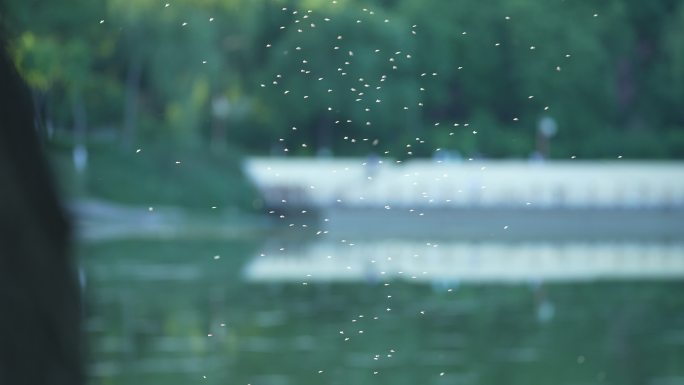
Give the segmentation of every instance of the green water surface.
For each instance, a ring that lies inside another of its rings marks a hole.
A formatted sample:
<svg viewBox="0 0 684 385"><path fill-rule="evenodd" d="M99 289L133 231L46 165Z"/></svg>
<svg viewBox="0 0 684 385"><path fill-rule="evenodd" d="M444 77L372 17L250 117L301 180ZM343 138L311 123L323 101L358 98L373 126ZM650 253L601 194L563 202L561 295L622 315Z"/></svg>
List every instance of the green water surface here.
<svg viewBox="0 0 684 385"><path fill-rule="evenodd" d="M373 384L480 384L485 385L578 384L684 384L684 281L625 281L555 284L550 283L435 285L404 282L310 283L247 283L243 277L243 266L260 251L258 240L128 240L93 243L83 246L81 258L87 280L86 289L91 384L250 384L254 385Z"/></svg>

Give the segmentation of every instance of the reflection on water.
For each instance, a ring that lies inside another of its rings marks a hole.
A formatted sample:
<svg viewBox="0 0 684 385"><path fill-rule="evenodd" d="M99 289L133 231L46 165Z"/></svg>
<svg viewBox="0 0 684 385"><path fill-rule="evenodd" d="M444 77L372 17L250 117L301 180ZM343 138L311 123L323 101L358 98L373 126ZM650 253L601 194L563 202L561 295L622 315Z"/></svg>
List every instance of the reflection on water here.
<svg viewBox="0 0 684 385"><path fill-rule="evenodd" d="M416 282L481 282L496 283L541 280L548 282L605 279L684 278L684 243L613 242L513 243L489 242L479 243L457 242L436 243L399 240L388 240L354 243L343 241L321 241L298 247L288 248L277 248L261 253L250 261L245 271L247 280L260 282L279 281L310 282L343 281L365 281L375 282L396 279L404 279Z"/></svg>
<svg viewBox="0 0 684 385"><path fill-rule="evenodd" d="M92 348L92 384L255 384L266 385L341 384L684 384L684 255L682 243L569 242L553 243L426 243L398 240L357 243L313 243L297 248L253 241L155 241L132 240L89 244L81 252L88 275L89 320L87 326Z"/></svg>

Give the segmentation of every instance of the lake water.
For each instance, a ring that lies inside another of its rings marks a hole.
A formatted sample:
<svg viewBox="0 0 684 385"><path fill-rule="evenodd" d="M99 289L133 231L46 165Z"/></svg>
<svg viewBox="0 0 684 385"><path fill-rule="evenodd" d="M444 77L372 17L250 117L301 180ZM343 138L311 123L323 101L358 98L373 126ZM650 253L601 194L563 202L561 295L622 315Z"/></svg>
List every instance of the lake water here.
<svg viewBox="0 0 684 385"><path fill-rule="evenodd" d="M512 384L640 384L667 385L684 384L684 245L674 240L611 240L495 241L384 239L361 241L333 238L303 240L266 236L239 240L203 239L103 240L83 245L81 255L85 272L91 384L245 384L260 385L359 384Z"/></svg>

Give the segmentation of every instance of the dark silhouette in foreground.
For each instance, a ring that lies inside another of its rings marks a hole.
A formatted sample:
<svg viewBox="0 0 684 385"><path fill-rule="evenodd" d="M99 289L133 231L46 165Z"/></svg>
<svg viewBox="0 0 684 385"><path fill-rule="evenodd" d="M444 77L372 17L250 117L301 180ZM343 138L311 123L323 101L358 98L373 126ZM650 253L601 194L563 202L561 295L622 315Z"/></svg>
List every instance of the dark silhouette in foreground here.
<svg viewBox="0 0 684 385"><path fill-rule="evenodd" d="M0 384L14 385L31 384L79 385L84 383L81 356L81 316L78 284L70 256L70 226L57 198L35 129L31 94L9 58L0 37Z"/></svg>

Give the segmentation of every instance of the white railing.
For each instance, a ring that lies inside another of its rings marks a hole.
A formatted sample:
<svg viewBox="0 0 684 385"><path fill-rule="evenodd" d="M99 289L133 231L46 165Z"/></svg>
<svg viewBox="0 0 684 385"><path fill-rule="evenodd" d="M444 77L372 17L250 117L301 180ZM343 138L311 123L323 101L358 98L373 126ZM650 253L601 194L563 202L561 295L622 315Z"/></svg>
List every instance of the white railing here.
<svg viewBox="0 0 684 385"><path fill-rule="evenodd" d="M612 207L636 208L651 207L684 207L684 162L612 161L559 161L540 163L521 161L483 161L444 163L428 160L414 160L399 164L387 159L370 166L365 159L269 158L249 158L243 165L244 171L260 191L267 204L272 207L299 206L322 207L336 206L363 207L403 206L492 207L528 205L539 207Z"/></svg>

